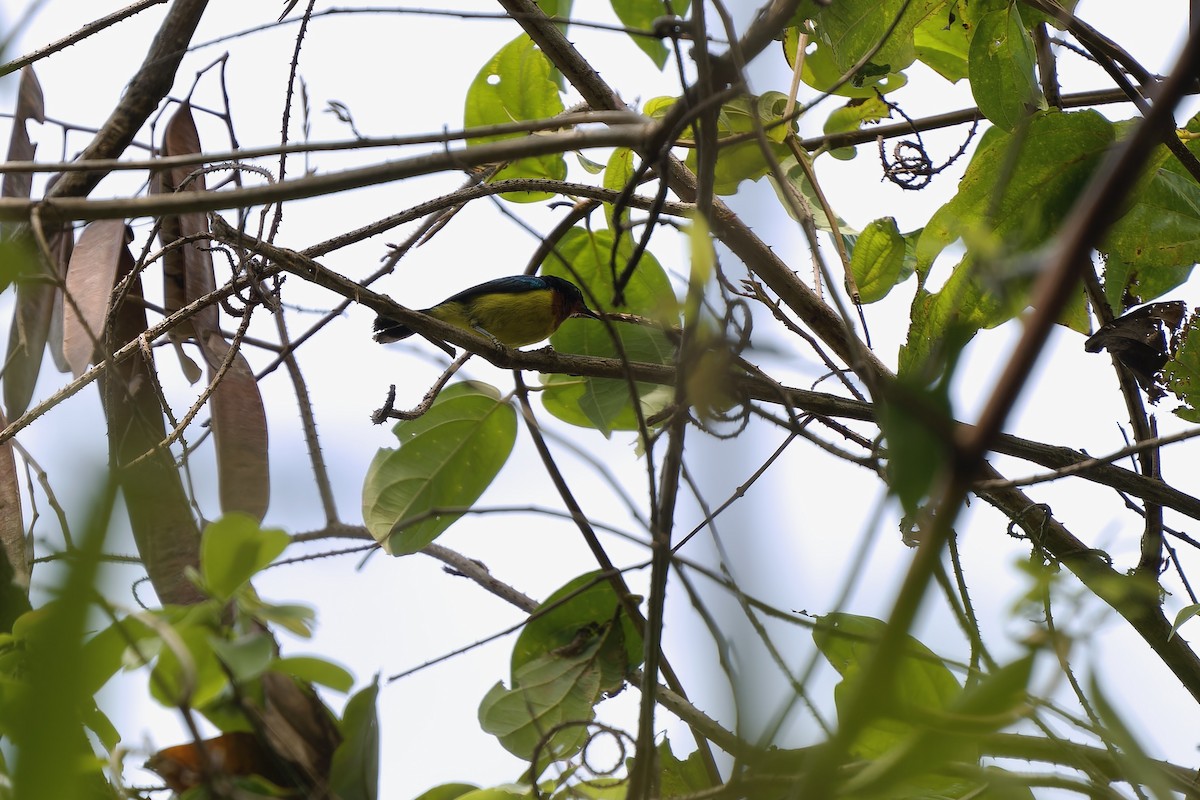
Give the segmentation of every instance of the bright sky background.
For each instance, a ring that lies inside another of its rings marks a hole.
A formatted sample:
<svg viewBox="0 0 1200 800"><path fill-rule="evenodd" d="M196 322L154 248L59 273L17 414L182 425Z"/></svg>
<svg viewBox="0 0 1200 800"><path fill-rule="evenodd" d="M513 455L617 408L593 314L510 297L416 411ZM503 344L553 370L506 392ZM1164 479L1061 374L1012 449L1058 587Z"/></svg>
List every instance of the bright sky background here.
<svg viewBox="0 0 1200 800"><path fill-rule="evenodd" d="M864 558L848 610L882 616L889 608L897 575L910 556L896 534L897 509L882 501L872 476L797 444L718 526L742 586L782 608L825 614L845 583L848 556ZM300 57L313 141L349 138L350 131L323 110L331 99L347 104L365 136L456 129L467 85L496 50L519 32L515 23L415 14L339 15L314 21ZM360 571L353 555L270 571L256 586L266 598L316 605L319 629L312 642L284 640L288 654L316 653L347 665L362 686L376 672L391 676L518 623L522 616L420 555L397 559L375 554ZM493 784L515 779L521 767L475 722L477 704L494 681L506 678L511 636L386 686L382 691L384 796L404 798L451 779ZM300 351L343 521L358 524L362 475L375 449L396 444L387 426L372 426L368 417L394 382L400 407L415 405L437 373L442 355L418 340L382 349L369 340L371 313L355 307ZM1107 357L1081 358L1082 337L1059 330L1008 430L1100 454L1122 446L1123 409ZM681 591L669 599L666 652L709 714L753 733L787 694L729 598L703 585L705 599L732 633L741 717L735 720L727 681L719 673L711 639ZM411 307L423 307L478 281L522 271L536 241L481 200L459 215L448 230L412 253L376 287ZM1093 637L1087 658L1114 687L1142 686L1151 695L1117 697L1156 754L1193 764L1198 717L1194 703L1139 642L1092 602L1072 620L1067 602L1059 606L1059 624ZM591 565L571 524L531 513L465 518L438 541L486 563L496 576L539 599ZM101 123L140 63L164 10L158 7L37 64L49 117L88 127ZM224 55L236 132L243 147L276 144L295 24L196 49L188 58L173 96L185 95L194 73ZM1005 522L977 501L958 530L986 629L999 649L1010 634L1010 657L1033 627L1010 614L1028 584L1014 568L1028 548L1004 537ZM834 207L855 227L891 214L904 232L919 225L953 192L958 172L947 173L927 191L909 194L881 181L878 160L868 145L854 162L819 161L819 175ZM454 189L462 178L443 175L287 205L278 244L298 249ZM33 425L20 438L47 470L61 498L77 497L104 462L105 445L95 390L87 390ZM322 519L285 374L279 370L262 382L271 426L273 501L266 522L297 533L319 527ZM1125 4L1083 0L1077 12L1156 71L1166 70L1182 36L1187 3L1149 0L1132 13ZM1063 484L1034 490L1076 534L1133 564L1138 534L1109 491ZM716 442L692 433L686 452L711 504L720 503L783 439L775 430L753 427L736 442ZM630 104L678 91L622 34L575 27L570 37ZM145 701L145 672L109 691L107 709L139 762L146 752L185 740L177 715ZM804 276L810 267L804 244L765 183L746 186L730 203ZM969 419L983 402L1018 328L1012 324L981 334L968 352L956 399L958 416ZM561 507L523 431L513 458L481 504ZM44 5L7 56L37 48L125 4L105 0L55 0ZM634 497L644 496L645 478L630 435L617 433L607 442L594 432L551 425L611 468ZM559 447L561 462L591 515L644 538L586 462ZM196 43L273 21L283 4L213 0ZM968 92L914 66L911 88L899 96L911 117L973 105ZM912 281L866 312L881 359L894 366L896 342L887 334L906 316ZM333 254L322 263L353 278L367 275L411 226ZM771 337L781 352L755 355L790 384L807 388L822 371L808 353L784 338ZM918 636L937 651L962 654L963 638L940 612L924 618ZM787 90L788 74L776 48L752 68L753 90ZM1195 494L1194 444L1164 453L1164 474ZM321 172L435 149L318 155L312 162ZM1109 87L1102 74L1068 55L1059 63L1064 83L1075 89ZM631 690L602 706L602 717L631 729L637 694ZM774 630L796 667L812 648L806 630ZM323 311L337 299L291 280L289 301ZM205 514L216 516L215 490L202 455L194 477ZM926 137L935 159L958 148L964 127ZM575 0L575 18L613 23L605 2ZM632 565L647 557L645 550L609 536L615 562ZM652 249L678 276L683 248L662 236ZM132 606L128 588L137 570L113 569L111 595ZM545 231L560 217L552 209L522 206L517 212ZM229 149L220 127L201 119L201 138L209 151ZM59 129L46 125L38 158L59 159ZM692 747L686 733L664 713L660 720L681 755ZM465 372L505 388L509 377L473 360ZM216 72L203 75L197 105L216 103ZM436 8L496 12L495 3L462 0ZM712 545L701 535L686 556L712 563ZM103 182L96 197L134 191L127 179ZM0 18L8 25L27 3L0 0ZM16 82L15 75L0 83L0 104L11 109ZM44 370L39 396L51 394L63 377ZM792 725L788 744L809 741L810 723ZM171 392L182 408L195 390L178 381ZM1012 478L1037 470L994 460ZM678 515L684 531L700 517L693 505ZM816 133L828 110L823 106L801 130ZM317 314L295 314L290 324L295 335ZM816 693L827 702L831 671L825 669ZM75 132L64 150L69 157L88 137ZM1111 120L1130 117L1128 105L1104 110ZM1158 413L1164 431L1173 424L1167 400ZM1171 295L1196 305L1194 285ZM55 536L43 504L39 533ZM289 160L289 175L302 174L304 160ZM0 299L0 318L8 318L10 292ZM728 257L723 265L736 277L742 268ZM301 136L302 122L293 116L292 140ZM270 337L265 314L256 330ZM250 351L255 367L269 359ZM1168 597L1169 611L1187 601Z"/></svg>

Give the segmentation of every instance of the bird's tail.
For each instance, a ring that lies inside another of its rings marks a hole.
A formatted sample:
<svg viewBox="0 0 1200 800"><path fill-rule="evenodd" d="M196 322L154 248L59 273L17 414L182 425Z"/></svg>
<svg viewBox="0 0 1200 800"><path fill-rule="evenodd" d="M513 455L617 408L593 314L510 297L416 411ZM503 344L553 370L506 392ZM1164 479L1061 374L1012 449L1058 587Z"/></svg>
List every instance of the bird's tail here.
<svg viewBox="0 0 1200 800"><path fill-rule="evenodd" d="M380 343L388 343L398 341L412 335L414 331L405 325L395 320L379 315L374 322L374 340Z"/></svg>

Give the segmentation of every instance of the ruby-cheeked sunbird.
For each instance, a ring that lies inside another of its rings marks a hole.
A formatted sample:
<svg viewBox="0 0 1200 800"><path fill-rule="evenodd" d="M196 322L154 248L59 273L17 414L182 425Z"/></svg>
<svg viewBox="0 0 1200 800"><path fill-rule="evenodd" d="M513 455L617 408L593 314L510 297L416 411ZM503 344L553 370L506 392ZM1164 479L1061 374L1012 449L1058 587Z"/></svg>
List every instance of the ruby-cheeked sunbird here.
<svg viewBox="0 0 1200 800"><path fill-rule="evenodd" d="M516 275L494 279L462 291L434 306L420 311L440 320L490 337L509 347L519 347L544 340L557 330L563 321L571 317L599 318L587 306L579 288L569 281L555 276ZM374 322L375 340L384 343L396 341L412 335L414 331L400 322L381 316Z"/></svg>

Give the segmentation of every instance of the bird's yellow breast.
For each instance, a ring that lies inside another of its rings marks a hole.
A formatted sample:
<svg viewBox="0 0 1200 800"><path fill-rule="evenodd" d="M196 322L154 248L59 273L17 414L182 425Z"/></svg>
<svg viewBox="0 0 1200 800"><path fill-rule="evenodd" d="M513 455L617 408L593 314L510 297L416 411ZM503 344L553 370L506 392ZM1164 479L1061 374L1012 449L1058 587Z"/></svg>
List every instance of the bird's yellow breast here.
<svg viewBox="0 0 1200 800"><path fill-rule="evenodd" d="M469 330L483 329L508 347L519 347L547 339L561 322L553 291L547 289L531 291L483 294L463 301L445 302L427 312L441 320Z"/></svg>

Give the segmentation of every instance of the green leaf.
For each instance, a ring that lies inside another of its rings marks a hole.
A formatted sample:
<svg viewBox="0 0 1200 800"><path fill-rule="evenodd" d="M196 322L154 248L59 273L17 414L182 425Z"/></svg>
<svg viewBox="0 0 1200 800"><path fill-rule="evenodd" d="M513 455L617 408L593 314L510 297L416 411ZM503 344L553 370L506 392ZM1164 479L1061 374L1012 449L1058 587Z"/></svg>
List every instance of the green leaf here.
<svg viewBox="0 0 1200 800"><path fill-rule="evenodd" d="M764 127L770 150L775 160L781 162L791 154L783 142L788 132L794 129L794 122L783 122L783 113L787 104L787 97L781 93L772 91L755 98L740 97L723 105L717 119L718 152L714 172L714 191L720 195L731 195L736 193L740 184L746 180L756 181L770 172L770 164L757 137L753 135L755 130L755 119ZM693 148L684 161L694 172L697 168L697 154Z"/></svg>
<svg viewBox="0 0 1200 800"><path fill-rule="evenodd" d="M1163 378L1166 386L1183 404L1172 410L1176 415L1185 420L1195 423L1200 422L1200 336L1197 332L1200 328L1200 319L1194 313L1178 336L1179 347L1163 369ZM1177 619L1175 627L1179 626L1183 620Z"/></svg>
<svg viewBox="0 0 1200 800"><path fill-rule="evenodd" d="M168 640L160 653L150 679L150 695L167 708L176 708L185 705L198 709L217 699L229 684L229 678L211 645L214 628L197 620L189 619L172 626L182 644L182 651Z"/></svg>
<svg viewBox="0 0 1200 800"><path fill-rule="evenodd" d="M415 800L456 800L470 792L476 791L480 788L472 784L458 783L447 783L432 788L418 796Z"/></svg>
<svg viewBox="0 0 1200 800"><path fill-rule="evenodd" d="M290 541L288 534L282 530L261 528L256 520L246 514L230 513L211 523L204 530L201 542L201 573L204 585L213 597L223 602L228 601L236 591L284 551Z"/></svg>
<svg viewBox="0 0 1200 800"><path fill-rule="evenodd" d="M1122 776L1132 784L1148 788L1155 800L1172 800L1176 795L1166 773L1149 756L1102 691L1094 671L1089 677L1089 693L1102 723L1104 740L1112 745L1111 751Z"/></svg>
<svg viewBox="0 0 1200 800"><path fill-rule="evenodd" d="M1182 625L1194 617L1200 614L1200 604L1191 604L1180 609L1177 614L1170 633L1169 638L1172 638Z"/></svg>
<svg viewBox="0 0 1200 800"><path fill-rule="evenodd" d="M980 20L971 40L969 55L970 86L974 98L981 112L993 123L1006 131L1013 131L1019 122L1036 109L1045 107L1034 70L1036 58L1032 41L1023 24L1016 3L1003 10L985 14Z"/></svg>
<svg viewBox="0 0 1200 800"><path fill-rule="evenodd" d="M835 689L835 702L840 710L855 693L869 689L879 701L875 706L877 717L867 725L851 749L853 755L863 758L875 758L897 744L914 729L913 714L947 710L959 695L962 687L940 658L916 639L907 636L902 655L892 667L891 680L885 686L863 687L861 680L862 671L873 656L887 623L876 619L843 613L832 613L819 618L813 630L813 639L822 654L844 678Z"/></svg>
<svg viewBox="0 0 1200 800"><path fill-rule="evenodd" d="M915 61L914 31L920 24L945 6L948 0L841 0L821 8L813 17L819 50L828 49L838 73L846 73L868 54L875 51L860 72L869 75L900 72ZM897 22L890 35L886 35L893 22Z"/></svg>
<svg viewBox="0 0 1200 800"><path fill-rule="evenodd" d="M932 216L917 245L918 271L925 274L940 251L961 237L971 253L988 254L1001 250L1007 254L1035 249L1054 233L1073 205L1099 161L1114 141L1115 126L1095 111L1061 112L1053 110L1034 114L1022 139L993 128L986 132L961 181L956 195ZM1020 146L1019 154L1009 154L1010 146Z"/></svg>
<svg viewBox="0 0 1200 800"><path fill-rule="evenodd" d="M1120 279L1114 280L1113 270L1106 268L1106 291L1119 299L1125 290L1144 301L1153 300L1183 283L1190 275L1195 264L1200 261L1200 188L1176 158L1160 145L1144 178L1128 198L1129 208L1109 231L1100 249L1106 254L1109 267L1120 264ZM1200 142L1191 142L1188 149L1200 153Z"/></svg>
<svg viewBox="0 0 1200 800"><path fill-rule="evenodd" d="M528 800L533 797L529 791L518 786L514 785L478 789L458 796L462 800L514 800L514 798L524 798Z"/></svg>
<svg viewBox="0 0 1200 800"><path fill-rule="evenodd" d="M828 135L859 130L865 122L877 122L890 116L890 109L877 94L867 98L850 100L846 105L833 111L826 120L823 130ZM843 147L830 150L830 155L841 160L849 160L856 155L856 147Z"/></svg>
<svg viewBox="0 0 1200 800"><path fill-rule="evenodd" d="M665 272L651 253L644 252L625 290L625 306L614 307L613 234L610 230L591 231L577 227L567 233L543 262L541 273L566 278L581 286L597 311L622 311L665 322L677 319L676 300ZM637 425L628 384L625 380L554 375L544 377L543 404L551 414L569 423L598 429L607 436L613 430L633 430ZM619 355L605 326L592 320L568 320L549 339L558 352L613 358ZM613 327L629 360L659 364L670 363L675 348L661 331L642 326L615 322ZM671 401L672 388L640 382L635 386L643 412L649 414ZM614 261L617 275L625 269L634 247L629 234L622 236Z"/></svg>
<svg viewBox="0 0 1200 800"><path fill-rule="evenodd" d="M296 636L303 638L312 638L315 613L311 607L298 604L275 604L265 602L251 593L243 592L238 595L237 602L240 609L247 615L264 623L281 626Z"/></svg>
<svg viewBox="0 0 1200 800"><path fill-rule="evenodd" d="M247 683L261 675L270 665L275 655L275 645L271 635L261 632L246 635L233 640L228 640L216 635L210 635L207 641L219 659L228 669L234 681L240 684Z"/></svg>
<svg viewBox="0 0 1200 800"><path fill-rule="evenodd" d="M657 749L658 753L660 774L660 796L666 798L687 796L699 793L712 788L712 783L700 751L695 749L685 760L680 760L674 755L668 738L664 736Z"/></svg>
<svg viewBox="0 0 1200 800"><path fill-rule="evenodd" d="M529 37L522 34L502 48L478 73L468 90L465 103L464 121L465 127L472 127L550 118L562 112L563 106L551 63ZM517 160L506 166L492 179L541 178L564 180L567 174L566 161L560 153ZM503 195L507 199L519 202L534 202L546 200L555 195L547 192L510 192ZM517 133L503 136L475 137L468 140L469 145L529 135Z"/></svg>
<svg viewBox="0 0 1200 800"><path fill-rule="evenodd" d="M958 187L958 194L936 212L921 233L916 246L916 269L924 279L945 247L962 238L968 251L936 294L919 291L914 301L908 340L900 355L900 371L930 382L977 330L1002 324L1027 307L1029 287L1035 274L1012 256L1036 249L1055 233L1113 140L1115 126L1093 111L1066 113L1051 111L1034 114L1023 136L1012 136L992 127L984 136ZM1061 321L1076 329L1087 329L1083 291L1079 291ZM1021 146L1018 154L1008 152L1010 146Z"/></svg>
<svg viewBox="0 0 1200 800"><path fill-rule="evenodd" d="M89 639L83 646L83 691L92 696L112 677L124 666L124 655L130 641L138 642L152 635L150 629L144 624L132 618L127 618L113 623Z"/></svg>
<svg viewBox="0 0 1200 800"><path fill-rule="evenodd" d="M603 187L620 193L634 177L635 169L634 152L628 148L616 148L610 157L604 170ZM610 203L605 203L604 208L609 228L614 230L618 227L613 221L614 205ZM629 213L627 208L622 214L620 222L621 226L628 225Z"/></svg>
<svg viewBox="0 0 1200 800"><path fill-rule="evenodd" d="M894 92L907 84L907 76L901 72L875 69L861 71L849 80L843 81L844 71L837 66L830 45L814 46L810 44L801 68L801 79L809 86L820 91L851 98L868 99ZM785 30L783 43L785 55L789 65L793 70L799 41L800 28L790 27Z"/></svg>
<svg viewBox="0 0 1200 800"><path fill-rule="evenodd" d="M642 30L652 30L655 19L666 14L666 7L662 0L611 0L612 9L625 27ZM641 35L629 34L636 45L651 58L660 70L665 66L669 53L668 47L659 39ZM688 0L672 3L673 12L680 17L686 17L689 4Z"/></svg>
<svg viewBox="0 0 1200 800"><path fill-rule="evenodd" d="M919 380L903 374L885 393L886 401L880 405L879 424L887 444L887 469L889 489L898 496L906 514L916 513L936 477L946 464L949 454L943 430L953 420L946 381L933 388L925 388Z"/></svg>
<svg viewBox="0 0 1200 800"><path fill-rule="evenodd" d="M628 671L640 664L643 656L642 640L635 627L622 611L620 602L610 582L599 571L577 576L545 599L522 630L513 649L511 664L514 684L521 668L535 660L607 632L616 619L620 625L619 636L611 638L609 650L601 655L605 658L606 676L601 689L610 692L619 689Z"/></svg>
<svg viewBox="0 0 1200 800"><path fill-rule="evenodd" d="M478 717L483 730L497 737L503 747L518 757L541 764L570 757L580 749L588 737L587 725L594 717L594 705L601 697L602 670L595 658L603 641L595 638L581 650L544 655L526 663L515 672L512 690L498 683L489 691L481 703Z"/></svg>
<svg viewBox="0 0 1200 800"><path fill-rule="evenodd" d="M955 83L968 76L968 56L973 24L969 22L970 6L975 5L964 0L958 0L922 21L914 30L914 46L917 59L924 63L950 82Z"/></svg>
<svg viewBox="0 0 1200 800"><path fill-rule="evenodd" d="M342 693L349 692L353 685L353 676L345 667L323 658L307 656L290 656L274 660L270 665L271 670L290 675L304 682L321 685Z"/></svg>
<svg viewBox="0 0 1200 800"><path fill-rule="evenodd" d="M416 552L435 539L463 514L458 513L431 513L438 509L472 506L505 464L516 440L516 412L494 387L475 382L460 382L443 390L427 413L414 420L401 421L393 429L401 444L398 449L380 449L368 469L363 488L363 515L367 527L386 552L396 556Z"/></svg>
<svg viewBox="0 0 1200 800"><path fill-rule="evenodd" d="M886 217L871 222L863 229L856 242L851 259L851 268L862 303L872 303L884 298L899 280L905 264L906 241L899 231L894 218Z"/></svg>
<svg viewBox="0 0 1200 800"><path fill-rule="evenodd" d="M376 800L378 793L380 747L378 715L376 706L379 688L377 675L372 683L351 697L347 703L340 726L342 741L334 753L330 773L330 793L342 800Z"/></svg>
<svg viewBox="0 0 1200 800"><path fill-rule="evenodd" d="M808 208L811 212L813 222L818 230L832 233L833 225L819 201L818 195L808 178L805 169L794 156L790 156L781 163L785 178L794 190L799 192L807 201ZM851 255L859 232L838 215L836 221L838 230L843 237L843 241ZM789 200L771 176L771 184L780 200L781 205L793 219L798 219Z"/></svg>

